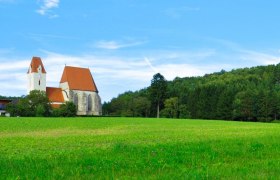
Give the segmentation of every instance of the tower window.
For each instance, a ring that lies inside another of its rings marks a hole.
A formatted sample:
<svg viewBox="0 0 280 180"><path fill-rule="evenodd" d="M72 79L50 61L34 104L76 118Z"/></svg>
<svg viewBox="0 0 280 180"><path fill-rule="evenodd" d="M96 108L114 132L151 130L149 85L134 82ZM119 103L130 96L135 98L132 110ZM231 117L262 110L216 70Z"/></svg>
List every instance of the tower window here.
<svg viewBox="0 0 280 180"><path fill-rule="evenodd" d="M39 81L39 87L40 85L40 79Z"/></svg>
<svg viewBox="0 0 280 180"><path fill-rule="evenodd" d="M92 98L90 94L88 97L87 103L88 107L87 105L87 111L92 111Z"/></svg>
<svg viewBox="0 0 280 180"><path fill-rule="evenodd" d="M75 93L74 96L74 103L76 106L77 111L79 108L78 107L78 102L79 104L78 100L79 102L78 98L78 94Z"/></svg>

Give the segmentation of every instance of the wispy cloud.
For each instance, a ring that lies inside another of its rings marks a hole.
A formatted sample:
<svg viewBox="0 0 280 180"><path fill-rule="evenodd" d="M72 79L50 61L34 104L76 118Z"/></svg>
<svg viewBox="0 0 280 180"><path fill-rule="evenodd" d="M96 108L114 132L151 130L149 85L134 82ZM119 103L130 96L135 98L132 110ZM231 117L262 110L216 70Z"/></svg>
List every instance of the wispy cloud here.
<svg viewBox="0 0 280 180"><path fill-rule="evenodd" d="M96 42L93 47L98 48L111 50L115 50L123 48L131 47L141 45L146 43L147 41L128 40L126 41L108 41L103 40Z"/></svg>
<svg viewBox="0 0 280 180"><path fill-rule="evenodd" d="M43 15L48 15L48 17L53 18L59 17L58 16L57 14L53 14L52 11L52 9L60 7L59 6L60 0L43 0L39 1L43 4L40 7L36 12L39 13L39 14L45 16Z"/></svg>
<svg viewBox="0 0 280 180"><path fill-rule="evenodd" d="M145 61L148 65L154 72L154 73L158 73L159 72L152 64L149 58L145 57L144 59Z"/></svg>
<svg viewBox="0 0 280 180"><path fill-rule="evenodd" d="M151 78L157 72L161 72L169 81L176 77L195 76L201 75L212 72L216 68L213 66L208 66L192 65L185 62L177 63L173 63L169 61L162 62L163 57L174 57L174 54L159 56L150 54L148 58L140 58L137 56L132 57L120 56L112 56L92 55L92 54L76 56L43 51L44 56L42 58L47 74L47 85L50 86L58 87L64 66L67 65L90 68L100 92L102 99L107 101L121 93L130 90L137 90L149 86ZM11 59L1 60L1 65L0 69L1 73L0 84L0 95L21 95L26 93L27 82L27 78L23 78L27 71L31 58L31 57L21 60Z"/></svg>
<svg viewBox="0 0 280 180"><path fill-rule="evenodd" d="M48 84L51 86L58 86L62 71L65 65L77 66L90 68L100 92L102 98L107 101L120 93L130 90L137 90L149 86L152 76L157 72L162 73L169 81L176 77L197 76L212 72L218 69L218 66L204 65L206 66L197 65L193 65L186 63L182 63L174 64L170 62L165 63L160 59L155 56L151 58L140 58L136 57L130 58L122 56L97 56L93 55L73 56L53 53L51 52L47 52L47 56L43 59L48 75ZM154 63L152 66L151 62L152 60Z"/></svg>
<svg viewBox="0 0 280 180"><path fill-rule="evenodd" d="M275 64L280 63L280 51L275 50L273 51L257 51L248 49L243 47L239 44L228 40L213 38L206 38L209 40L217 43L220 44L231 51L232 51L231 54L233 54L236 56L236 60L239 60L247 62L252 62L259 65L264 65Z"/></svg>
<svg viewBox="0 0 280 180"><path fill-rule="evenodd" d="M240 56L241 59L248 61L254 61L258 63L259 64L263 65L276 64L280 63L280 54L276 55L274 55L266 53L259 52L248 50L243 50L241 55Z"/></svg>
<svg viewBox="0 0 280 180"><path fill-rule="evenodd" d="M26 35L25 36L32 39L40 41L39 40L51 39L49 38L53 39L57 39L72 40L77 40L80 38L68 36L63 35L51 34L40 34L34 33L30 33Z"/></svg>
<svg viewBox="0 0 280 180"><path fill-rule="evenodd" d="M199 76L210 73L219 71L222 69L229 70L237 68L259 65L275 64L280 61L280 52L270 53L258 52L250 50L238 49L230 54L226 54L217 50L208 49L192 51L178 51L154 50L146 53L142 52L137 54L129 55L122 55L116 52L109 55L99 54L85 54L79 55L63 54L46 51L41 51L42 58L47 74L47 86L58 87L64 66L67 65L90 68L103 100L107 101L121 93L130 90L135 91L150 85L150 81L153 75L158 72L164 75L167 80L171 80L176 77ZM8 57L8 55L4 55L0 58L1 64L0 69L1 73L0 82L0 95L21 95L26 93L27 82L27 78L23 78L27 71L30 61L32 57L21 59Z"/></svg>

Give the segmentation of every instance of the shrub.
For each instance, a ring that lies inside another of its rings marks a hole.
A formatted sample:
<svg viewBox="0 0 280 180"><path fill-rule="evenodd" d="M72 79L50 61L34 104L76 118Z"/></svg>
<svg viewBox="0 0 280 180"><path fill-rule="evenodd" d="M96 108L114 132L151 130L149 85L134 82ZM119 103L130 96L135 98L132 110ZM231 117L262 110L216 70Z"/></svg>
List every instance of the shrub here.
<svg viewBox="0 0 280 180"><path fill-rule="evenodd" d="M76 116L76 110L77 112L75 104L72 102L66 102L66 103L61 105L60 108L57 109L53 109L52 114L52 116L57 117L72 117Z"/></svg>

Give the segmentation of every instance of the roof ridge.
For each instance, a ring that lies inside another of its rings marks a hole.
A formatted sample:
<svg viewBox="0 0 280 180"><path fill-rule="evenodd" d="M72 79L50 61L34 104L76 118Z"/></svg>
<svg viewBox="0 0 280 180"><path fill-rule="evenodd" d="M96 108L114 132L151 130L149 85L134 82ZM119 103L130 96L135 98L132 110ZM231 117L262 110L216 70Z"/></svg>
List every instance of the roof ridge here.
<svg viewBox="0 0 280 180"><path fill-rule="evenodd" d="M94 80L94 79L91 72L90 73L94 87L95 87L97 94L99 92Z"/></svg>
<svg viewBox="0 0 280 180"><path fill-rule="evenodd" d="M67 66L67 64L65 67L73 68L86 69L90 69L88 68L81 67L73 66Z"/></svg>

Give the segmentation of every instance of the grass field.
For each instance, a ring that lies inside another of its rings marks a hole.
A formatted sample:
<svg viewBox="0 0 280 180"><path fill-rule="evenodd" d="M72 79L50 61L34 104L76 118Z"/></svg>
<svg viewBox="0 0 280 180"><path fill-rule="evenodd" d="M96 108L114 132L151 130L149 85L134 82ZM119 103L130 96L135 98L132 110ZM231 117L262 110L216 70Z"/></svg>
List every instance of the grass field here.
<svg viewBox="0 0 280 180"><path fill-rule="evenodd" d="M276 123L267 124L263 123L253 123L218 121L190 120L155 119L109 118L0 118L0 179L89 179L132 179L215 179L219 178L232 179L276 179L280 178L280 124Z"/></svg>

